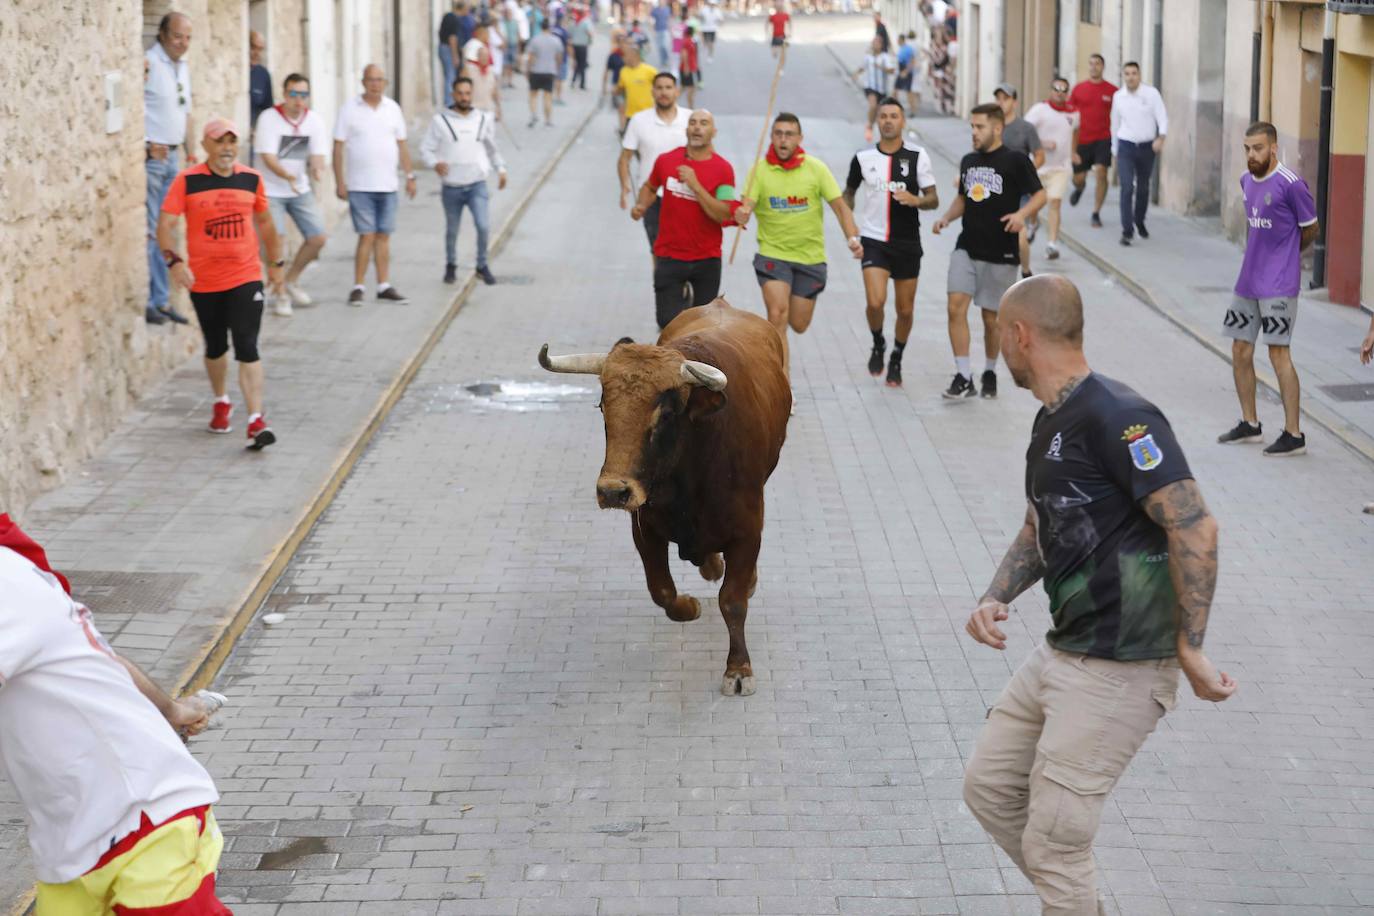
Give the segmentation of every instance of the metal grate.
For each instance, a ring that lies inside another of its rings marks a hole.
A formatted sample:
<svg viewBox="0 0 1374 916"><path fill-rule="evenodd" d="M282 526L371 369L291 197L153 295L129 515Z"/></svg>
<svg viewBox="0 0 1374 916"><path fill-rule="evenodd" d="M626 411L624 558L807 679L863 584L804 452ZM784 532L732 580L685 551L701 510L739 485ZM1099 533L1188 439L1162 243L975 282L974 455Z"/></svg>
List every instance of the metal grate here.
<svg viewBox="0 0 1374 916"><path fill-rule="evenodd" d="M194 578L194 574L105 571L64 570L72 585L74 597L90 608L104 635L113 640L135 614L168 610L181 590Z"/></svg>
<svg viewBox="0 0 1374 916"><path fill-rule="evenodd" d="M1374 401L1374 383L1357 383L1353 384L1319 386L1324 393L1336 400L1346 402Z"/></svg>

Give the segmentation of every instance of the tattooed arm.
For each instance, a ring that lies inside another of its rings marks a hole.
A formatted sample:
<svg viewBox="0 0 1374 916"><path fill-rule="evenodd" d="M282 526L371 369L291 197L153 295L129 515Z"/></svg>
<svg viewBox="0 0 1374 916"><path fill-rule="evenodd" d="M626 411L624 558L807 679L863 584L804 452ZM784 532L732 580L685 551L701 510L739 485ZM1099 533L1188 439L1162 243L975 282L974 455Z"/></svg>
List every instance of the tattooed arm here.
<svg viewBox="0 0 1374 916"><path fill-rule="evenodd" d="M1168 541L1170 575L1177 595L1179 628L1177 647L1180 664L1198 698L1216 701L1226 700L1237 688L1236 682L1224 672L1218 672L1202 651L1209 614L1216 583L1218 560L1218 525L1208 510L1194 479L1182 479L1166 485L1146 496L1140 503L1153 522L1165 530Z"/></svg>
<svg viewBox="0 0 1374 916"><path fill-rule="evenodd" d="M1000 650L1005 648L1005 635L995 623L1008 619L1008 604L1042 577L1044 568L1036 538L1034 508L1028 505L1024 524L1003 559L990 585L966 625L966 631L977 641Z"/></svg>

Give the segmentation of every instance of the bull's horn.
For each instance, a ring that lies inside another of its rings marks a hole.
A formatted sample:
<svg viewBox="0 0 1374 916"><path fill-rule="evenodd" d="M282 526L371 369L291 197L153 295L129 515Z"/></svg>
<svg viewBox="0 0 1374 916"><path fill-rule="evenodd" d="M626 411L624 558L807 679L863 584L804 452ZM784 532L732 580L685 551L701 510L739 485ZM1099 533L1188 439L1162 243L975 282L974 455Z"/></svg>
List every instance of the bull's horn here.
<svg viewBox="0 0 1374 916"><path fill-rule="evenodd" d="M607 357L603 354L577 354L549 357L547 342L541 349L538 358L540 366L550 372L599 375Z"/></svg>
<svg viewBox="0 0 1374 916"><path fill-rule="evenodd" d="M691 360L684 360L681 371L684 380L691 384L703 386L713 391L719 392L725 388L728 380L726 375L719 369L702 362Z"/></svg>

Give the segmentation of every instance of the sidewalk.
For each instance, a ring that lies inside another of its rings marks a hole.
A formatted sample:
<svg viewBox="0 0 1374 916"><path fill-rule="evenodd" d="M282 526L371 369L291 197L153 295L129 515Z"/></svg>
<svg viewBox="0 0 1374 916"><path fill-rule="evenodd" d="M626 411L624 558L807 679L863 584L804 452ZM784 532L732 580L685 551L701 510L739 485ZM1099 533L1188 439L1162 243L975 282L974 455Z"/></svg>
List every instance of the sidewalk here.
<svg viewBox="0 0 1374 916"><path fill-rule="evenodd" d="M303 285L317 303L288 318L264 315L262 345L267 376L267 414L280 442L258 454L244 450L245 409L235 381L234 432L226 437L205 434L212 400L199 358L190 360L136 407L94 457L59 488L38 498L18 519L46 547L54 566L70 576L76 596L92 606L110 643L171 689L212 674L333 491L351 469L357 454L470 292L477 303L492 294L471 276L476 233L466 216L459 238L460 285L442 285L444 224L436 175L422 171L416 200L402 202L392 246L392 280L411 299L406 306L378 303L371 278L363 308L344 305L351 285L354 236L347 219L339 221L320 261L305 274ZM493 246L508 237L514 218L583 129L614 130L613 112L596 110L597 93L568 91L569 105L554 109L555 128L527 128L523 84L507 100L507 123L497 135L511 178L506 191L491 185ZM0 784L0 912L8 911L33 885L23 817L8 784ZM529 276L505 276L494 259L498 281L512 285L532 282ZM370 534L380 544L396 533L379 529ZM195 329L170 327L166 333L199 334Z"/></svg>
<svg viewBox="0 0 1374 916"><path fill-rule="evenodd" d="M1229 364L1231 342L1221 334L1221 320L1230 301L1243 250L1223 236L1219 221L1183 217L1153 206L1147 218L1151 239L1137 239L1130 248L1119 245L1118 187L1110 188L1102 213L1104 228L1091 228L1092 178L1078 208L1064 204L1061 239L1069 250L1063 256L1084 258ZM1330 435L1374 461L1374 371L1358 363L1358 348L1369 326L1369 316L1361 310L1329 303L1323 291L1303 290L1300 299L1299 326L1291 349L1302 383L1302 405L1307 420L1323 428L1311 431L1309 448L1322 448ZM954 166L970 146L967 123L953 118L921 117L912 123L922 144ZM1262 384L1260 416L1274 435L1282 426L1282 413L1275 380L1262 346L1256 358L1256 370ZM1032 267L1043 266L1043 241L1046 236L1044 224L1033 250ZM1231 387L1230 370L1217 373L1217 384ZM1174 354L1161 354L1161 369L1169 369ZM1362 386L1362 393L1349 387L1342 391L1339 386ZM1364 400L1342 400L1354 394Z"/></svg>

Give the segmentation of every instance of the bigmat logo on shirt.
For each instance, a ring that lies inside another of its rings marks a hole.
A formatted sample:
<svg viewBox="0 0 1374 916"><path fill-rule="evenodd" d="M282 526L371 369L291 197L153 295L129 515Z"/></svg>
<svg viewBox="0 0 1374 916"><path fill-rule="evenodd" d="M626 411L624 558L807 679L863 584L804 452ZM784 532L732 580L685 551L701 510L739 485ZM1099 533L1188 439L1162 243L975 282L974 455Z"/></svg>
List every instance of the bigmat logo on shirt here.
<svg viewBox="0 0 1374 916"><path fill-rule="evenodd" d="M975 202L981 202L987 199L993 194L1001 194L1003 190L1003 178L995 169L988 167L975 167L969 169L964 175L964 189L967 196Z"/></svg>
<svg viewBox="0 0 1374 916"><path fill-rule="evenodd" d="M805 210L809 208L809 197L793 195L785 196L769 196L770 209L784 211L794 211Z"/></svg>

